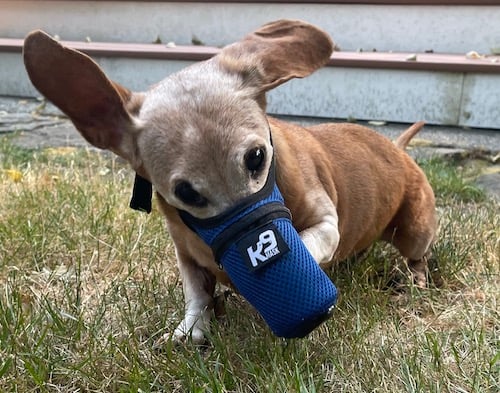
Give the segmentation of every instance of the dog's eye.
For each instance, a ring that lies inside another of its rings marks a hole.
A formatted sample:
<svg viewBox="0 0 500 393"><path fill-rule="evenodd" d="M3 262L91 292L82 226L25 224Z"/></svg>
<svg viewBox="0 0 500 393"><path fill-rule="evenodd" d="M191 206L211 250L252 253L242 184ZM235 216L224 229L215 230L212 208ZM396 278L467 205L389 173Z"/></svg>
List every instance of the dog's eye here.
<svg viewBox="0 0 500 393"><path fill-rule="evenodd" d="M190 183L184 181L177 184L175 188L175 195L183 202L189 205L197 207L203 207L208 204L208 200L195 190L193 188Z"/></svg>
<svg viewBox="0 0 500 393"><path fill-rule="evenodd" d="M263 148L258 147L251 150L245 155L245 164L248 170L250 170L253 174L259 170L260 170L264 162L265 158L265 153Z"/></svg>

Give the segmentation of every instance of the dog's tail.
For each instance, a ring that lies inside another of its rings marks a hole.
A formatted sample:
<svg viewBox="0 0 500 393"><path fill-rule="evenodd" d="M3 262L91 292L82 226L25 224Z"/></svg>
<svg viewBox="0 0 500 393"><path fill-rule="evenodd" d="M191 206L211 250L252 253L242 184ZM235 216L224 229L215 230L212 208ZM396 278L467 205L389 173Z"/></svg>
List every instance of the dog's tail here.
<svg viewBox="0 0 500 393"><path fill-rule="evenodd" d="M412 125L395 140L394 143L397 147L404 150L408 145L410 141L423 127L425 123L425 122L421 121Z"/></svg>

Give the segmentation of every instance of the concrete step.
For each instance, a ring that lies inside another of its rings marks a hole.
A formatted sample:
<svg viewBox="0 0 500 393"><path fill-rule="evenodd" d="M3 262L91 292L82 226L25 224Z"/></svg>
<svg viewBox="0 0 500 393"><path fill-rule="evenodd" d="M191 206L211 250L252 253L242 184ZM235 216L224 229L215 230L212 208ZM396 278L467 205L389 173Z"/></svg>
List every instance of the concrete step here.
<svg viewBox="0 0 500 393"><path fill-rule="evenodd" d="M85 41L87 37L96 42L120 42L151 43L159 38L165 43L171 41L179 45L191 45L194 41L201 42L205 45L218 47L234 42L257 27L272 20L284 18L302 19L321 27L329 33L343 51L372 50L383 52L424 52L430 49L437 53L453 53L462 54L473 50L488 55L493 48L500 48L500 4L498 0L380 0L294 1L276 0L271 2L259 1L158 1L75 1L71 0L51 1L40 0L30 1L7 0L0 2L0 37L11 38L22 38L33 28L40 28L65 40Z"/></svg>
<svg viewBox="0 0 500 393"><path fill-rule="evenodd" d="M217 53L219 47L237 40L260 25L278 18L300 18L319 25L332 35L342 51L334 53L328 66L304 80L294 80L270 92L268 111L276 114L406 122L424 120L431 124L443 124L500 129L500 65L498 56L487 55L500 48L500 9L498 0L446 0L282 1L221 1L217 2L167 1L0 1L0 9L0 49L0 95L37 96L26 76L21 57L22 37L35 28L41 28L66 40L68 45L88 53L95 58L112 78L134 90L144 90L169 74L197 61L207 58ZM481 55L476 59L467 59L464 54L473 50ZM176 43L174 48L166 48L168 42ZM193 42L205 44L194 47ZM150 44L159 40L164 44Z"/></svg>
<svg viewBox="0 0 500 393"><path fill-rule="evenodd" d="M334 52L327 66L304 80L294 80L270 92L268 110L273 114L303 116L408 122L424 120L431 124L461 125L471 127L500 128L500 56L486 56L474 59L461 55L426 53ZM219 48L199 46L182 46L170 47L156 44L101 43L68 41L64 44L84 52L95 58L112 79L134 90L142 91L166 76L196 61L204 60L218 53ZM21 53L23 39L0 39L0 95L33 96L39 95L29 81L24 70Z"/></svg>
<svg viewBox="0 0 500 393"><path fill-rule="evenodd" d="M495 73L500 73L500 55L479 55L431 53L387 52L364 52L334 51L326 66L341 67L395 69L433 71L458 72ZM92 57L131 58L188 61L199 61L206 60L220 52L220 48L207 46L187 45L180 46L176 45L101 42L62 41L63 44L83 52ZM0 38L0 52L22 53L23 39Z"/></svg>

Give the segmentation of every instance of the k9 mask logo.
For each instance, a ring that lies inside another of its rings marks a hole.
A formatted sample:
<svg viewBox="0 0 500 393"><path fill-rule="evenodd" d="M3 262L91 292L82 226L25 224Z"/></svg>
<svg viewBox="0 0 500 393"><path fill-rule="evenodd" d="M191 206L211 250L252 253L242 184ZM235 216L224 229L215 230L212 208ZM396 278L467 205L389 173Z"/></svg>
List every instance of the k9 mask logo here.
<svg viewBox="0 0 500 393"><path fill-rule="evenodd" d="M281 257L289 251L289 247L283 239L277 228L272 224L265 225L267 226L257 228L238 241L238 248L243 258L247 264L250 270L254 271Z"/></svg>

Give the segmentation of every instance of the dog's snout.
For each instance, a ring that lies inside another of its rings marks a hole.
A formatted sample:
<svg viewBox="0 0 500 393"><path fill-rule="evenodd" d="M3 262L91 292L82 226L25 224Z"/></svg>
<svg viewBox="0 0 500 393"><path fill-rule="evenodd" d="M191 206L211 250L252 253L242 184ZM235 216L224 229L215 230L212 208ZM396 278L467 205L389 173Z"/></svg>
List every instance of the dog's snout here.
<svg viewBox="0 0 500 393"><path fill-rule="evenodd" d="M176 185L174 193L175 193L176 197L180 199L184 203L191 206L200 207L204 207L208 205L208 199L195 190L189 182L185 181L181 181Z"/></svg>

